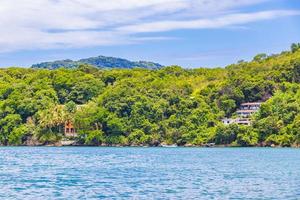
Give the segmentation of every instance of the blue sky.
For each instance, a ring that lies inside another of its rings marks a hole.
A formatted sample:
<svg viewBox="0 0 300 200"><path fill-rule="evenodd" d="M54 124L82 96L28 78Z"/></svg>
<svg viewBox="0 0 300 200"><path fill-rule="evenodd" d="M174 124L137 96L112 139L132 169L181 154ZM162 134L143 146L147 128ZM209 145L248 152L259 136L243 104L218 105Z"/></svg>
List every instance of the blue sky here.
<svg viewBox="0 0 300 200"><path fill-rule="evenodd" d="M78 59L100 55L126 58L132 60L144 60L157 62L166 65L176 64L187 68L224 66L242 59L249 60L258 53L276 53L289 49L291 43L300 41L300 0L160 0L87 0L83 1L71 0L0 0L0 66L22 66L27 67L32 64L47 61L52 61L60 59Z"/></svg>

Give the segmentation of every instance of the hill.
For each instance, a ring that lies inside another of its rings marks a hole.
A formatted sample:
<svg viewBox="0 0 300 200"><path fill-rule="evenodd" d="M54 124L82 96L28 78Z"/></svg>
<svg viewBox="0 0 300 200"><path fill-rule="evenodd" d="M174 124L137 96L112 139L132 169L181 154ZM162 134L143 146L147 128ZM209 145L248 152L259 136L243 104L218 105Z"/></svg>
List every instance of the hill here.
<svg viewBox="0 0 300 200"><path fill-rule="evenodd" d="M153 146L161 144L194 145L204 145L208 143L214 143L218 145L245 146L300 146L300 45L293 45L291 50L275 55L258 54L249 62L241 61L224 68L208 69L203 68L195 69L184 69L178 66L165 67L157 70L152 70L137 68L130 70L115 69L105 70L94 68L88 65L82 65L73 70L62 68L53 70L16 68L0 69L0 144L7 145L23 145L36 143L44 145L55 144L59 141L69 139L63 132L66 121L72 122L78 135L73 140L82 145L149 145ZM258 101L263 102L259 111L252 117L250 126L234 124L225 125L220 121L225 117L233 117L242 103Z"/></svg>
<svg viewBox="0 0 300 200"><path fill-rule="evenodd" d="M51 69L51 70L59 68L64 68L71 69L76 68L82 64L88 64L100 69L112 69L116 68L125 69L137 68L154 69L158 69L162 67L160 64L151 62L141 61L135 62L124 59L112 57L98 56L99 57L94 57L83 59L77 60L79 61L74 61L69 59L65 60L61 60L50 62L45 62L37 64L32 65L32 68L45 69Z"/></svg>

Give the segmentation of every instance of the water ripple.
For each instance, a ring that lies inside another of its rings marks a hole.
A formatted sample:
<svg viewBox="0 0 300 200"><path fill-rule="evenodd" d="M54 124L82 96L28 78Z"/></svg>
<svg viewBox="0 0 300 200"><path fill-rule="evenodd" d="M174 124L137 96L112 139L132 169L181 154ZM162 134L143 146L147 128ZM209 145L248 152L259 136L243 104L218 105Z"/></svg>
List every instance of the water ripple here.
<svg viewBox="0 0 300 200"><path fill-rule="evenodd" d="M1 147L0 152L0 199L128 199L244 199L289 199L293 200L300 199L300 149L235 148L217 148L213 149L197 148L90 148L70 147L66 148L28 147Z"/></svg>

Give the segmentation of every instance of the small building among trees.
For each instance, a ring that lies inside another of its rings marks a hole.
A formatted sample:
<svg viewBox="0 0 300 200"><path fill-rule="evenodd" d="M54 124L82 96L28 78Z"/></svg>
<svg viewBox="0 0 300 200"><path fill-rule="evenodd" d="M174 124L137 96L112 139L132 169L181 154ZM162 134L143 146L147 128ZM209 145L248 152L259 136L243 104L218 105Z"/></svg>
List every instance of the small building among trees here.
<svg viewBox="0 0 300 200"><path fill-rule="evenodd" d="M251 125L251 116L259 110L261 105L261 102L247 102L249 103L245 103L241 104L240 109L236 111L238 118L232 119L234 118L228 118L222 119L222 123L226 125L233 124L233 123L241 125Z"/></svg>
<svg viewBox="0 0 300 200"><path fill-rule="evenodd" d="M65 122L64 133L66 137L76 137L77 135L76 130L73 123L69 120Z"/></svg>

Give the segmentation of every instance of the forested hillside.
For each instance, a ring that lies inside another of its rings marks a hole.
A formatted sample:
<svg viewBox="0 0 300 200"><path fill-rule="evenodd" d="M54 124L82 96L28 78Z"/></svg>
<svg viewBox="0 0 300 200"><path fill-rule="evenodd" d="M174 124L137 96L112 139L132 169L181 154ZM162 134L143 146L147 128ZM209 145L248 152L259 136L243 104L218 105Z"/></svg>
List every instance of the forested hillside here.
<svg viewBox="0 0 300 200"><path fill-rule="evenodd" d="M184 145L202 145L208 143L215 143L221 145L246 146L267 145L296 146L300 144L300 54L299 45L293 45L291 51L269 56L262 54L258 55L250 62L241 61L225 68L207 69L184 69L177 66L165 67L158 70L136 69L124 69L102 70L86 65L82 65L75 69L65 69L61 68L56 70L14 68L0 69L0 141L2 145L47 144L52 144L63 139L63 126L68 119L75 124L79 136L74 138L79 144L92 145L158 145L162 143ZM220 121L223 117L232 117L242 102L264 101L260 110L253 118L252 126L242 126L234 124L225 127Z"/></svg>
<svg viewBox="0 0 300 200"><path fill-rule="evenodd" d="M151 69L158 69L162 67L160 64L151 62L141 61L136 62L127 60L125 59L112 57L98 56L99 57L94 57L83 59L77 60L79 61L74 61L69 59L65 60L61 60L50 62L45 62L37 64L32 65L32 68L39 69L52 69L50 70L61 68L73 69L79 67L80 65L87 64L100 69L117 69L115 68L124 69L140 68Z"/></svg>

